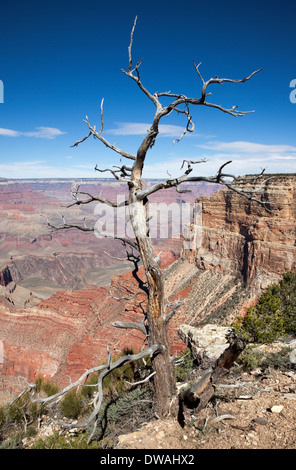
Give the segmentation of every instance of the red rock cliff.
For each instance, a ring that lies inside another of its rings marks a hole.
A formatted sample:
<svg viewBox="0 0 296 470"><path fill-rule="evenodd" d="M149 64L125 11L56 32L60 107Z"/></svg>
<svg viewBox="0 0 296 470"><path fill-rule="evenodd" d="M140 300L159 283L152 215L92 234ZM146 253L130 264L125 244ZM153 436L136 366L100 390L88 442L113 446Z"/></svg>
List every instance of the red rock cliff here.
<svg viewBox="0 0 296 470"><path fill-rule="evenodd" d="M219 190L210 198L198 198L197 202L202 204L202 229L201 244L196 250L184 252L183 257L195 262L198 268L219 270L225 273L242 274L246 282L259 290L279 278L281 273L296 268L296 175L284 175L268 180L262 187L262 191L253 195L267 202L267 207L273 212L268 212L260 205L228 189ZM260 189L262 178L253 185L248 184L248 189Z"/></svg>

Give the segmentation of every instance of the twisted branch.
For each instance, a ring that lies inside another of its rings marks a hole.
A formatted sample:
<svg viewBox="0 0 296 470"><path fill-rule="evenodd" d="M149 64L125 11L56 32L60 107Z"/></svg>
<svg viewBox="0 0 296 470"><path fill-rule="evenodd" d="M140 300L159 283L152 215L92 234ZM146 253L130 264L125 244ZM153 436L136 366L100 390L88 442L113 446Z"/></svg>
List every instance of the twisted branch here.
<svg viewBox="0 0 296 470"><path fill-rule="evenodd" d="M33 403L51 404L58 403L65 395L70 390L79 387L89 386L83 383L89 375L95 372L100 372L96 385L97 391L92 403L93 409L92 413L83 421L79 423L70 423L59 420L52 419L53 423L60 425L63 429L86 428L93 420L94 422L93 430L88 440L88 444L90 442L95 432L98 420L98 414L102 404L103 396L103 382L105 378L109 373L127 363L134 362L148 356L152 357L162 352L164 347L161 345L155 344L136 354L128 354L119 358L116 362L111 362L111 354L108 347L108 360L106 364L86 370L77 381L71 383L61 391L49 397L35 397L37 390L36 384L29 384L26 380L27 386L22 391L10 404L10 406L22 396L26 393L28 393L28 399Z"/></svg>

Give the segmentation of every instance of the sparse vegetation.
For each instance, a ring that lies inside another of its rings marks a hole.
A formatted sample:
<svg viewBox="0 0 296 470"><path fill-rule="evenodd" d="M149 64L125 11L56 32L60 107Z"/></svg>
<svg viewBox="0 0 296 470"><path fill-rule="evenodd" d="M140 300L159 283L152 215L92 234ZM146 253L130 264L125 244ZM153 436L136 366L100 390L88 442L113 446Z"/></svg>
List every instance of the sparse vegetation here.
<svg viewBox="0 0 296 470"><path fill-rule="evenodd" d="M99 449L99 446L97 442L92 442L89 444L87 444L88 437L89 437L87 433L82 434L78 436L62 436L59 432L55 432L52 436L50 436L45 439L38 439L31 448L34 449Z"/></svg>
<svg viewBox="0 0 296 470"><path fill-rule="evenodd" d="M83 403L82 399L80 395L77 391L76 389L71 389L65 396L61 401L60 405L60 409L62 413L65 417L75 419L81 414L83 407Z"/></svg>
<svg viewBox="0 0 296 470"><path fill-rule="evenodd" d="M279 284L272 284L262 293L256 306L253 306L249 308L244 318L239 317L233 325L238 333L239 333L250 342L259 343L271 343L283 335L296 333L296 273L292 271L284 274L282 279Z"/></svg>
<svg viewBox="0 0 296 470"><path fill-rule="evenodd" d="M265 354L262 350L258 349L258 345L254 344L249 344L245 349L238 359L238 363L243 366L244 369L248 371L259 367L264 370L270 367L276 369L284 369L290 367L289 354L292 350L288 347L283 347L278 351L272 351Z"/></svg>
<svg viewBox="0 0 296 470"><path fill-rule="evenodd" d="M194 359L192 355L192 353L190 349L186 349L181 355L178 359L179 359L180 365L177 365L175 369L175 377L177 382L184 382L190 379L191 374L194 367Z"/></svg>

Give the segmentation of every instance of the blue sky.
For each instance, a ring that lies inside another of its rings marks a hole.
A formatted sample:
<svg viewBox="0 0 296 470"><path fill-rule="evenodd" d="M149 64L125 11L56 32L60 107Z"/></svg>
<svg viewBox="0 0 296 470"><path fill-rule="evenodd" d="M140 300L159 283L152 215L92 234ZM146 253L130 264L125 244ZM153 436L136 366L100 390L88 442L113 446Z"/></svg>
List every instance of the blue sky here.
<svg viewBox="0 0 296 470"><path fill-rule="evenodd" d="M4 102L0 104L0 177L15 178L48 177L69 177L73 178L96 177L95 165L104 168L119 164L119 157L97 140L89 139L78 147L71 148L72 143L86 135L88 130L83 120L87 114L91 124L100 127L100 101L104 98L104 137L130 153L135 153L153 118L155 108L133 81L120 71L128 67L128 47L134 16L139 15L132 50L134 63L143 58L140 70L142 83L151 91L170 91L196 98L200 97L201 83L191 61L202 62L200 69L204 79L214 77L241 78L262 67L262 71L244 84L212 85L209 101L231 108L235 104L241 111L254 110L256 112L235 118L214 109L198 106L190 108L196 128L194 134L188 134L177 144L172 141L180 136L185 126L184 116L170 115L162 120L161 132L154 147L148 153L144 176L165 178L168 170L177 177L183 158L196 159L206 157L209 162L195 169L205 175L215 174L221 164L227 160L233 160L227 171L237 174L255 173L266 167L266 172L296 172L296 103L291 102L290 95L296 89L289 86L296 77L295 50L295 21L296 7L293 1L220 1L202 2L189 0L185 3L175 0L110 2L94 1L86 3L74 0L16 1L1 4L0 55L0 78L4 87Z"/></svg>

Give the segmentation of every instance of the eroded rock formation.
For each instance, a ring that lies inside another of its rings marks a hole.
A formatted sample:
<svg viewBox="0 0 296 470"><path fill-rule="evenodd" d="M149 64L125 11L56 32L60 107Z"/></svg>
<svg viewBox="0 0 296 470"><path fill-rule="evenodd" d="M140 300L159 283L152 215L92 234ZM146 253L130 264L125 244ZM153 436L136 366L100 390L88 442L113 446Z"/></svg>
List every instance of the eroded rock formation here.
<svg viewBox="0 0 296 470"><path fill-rule="evenodd" d="M204 269L218 270L226 274L238 274L244 277L245 282L259 291L270 283L278 280L282 273L295 268L296 264L296 175L282 175L268 180L262 187L262 192L253 194L258 198L262 198L271 212L266 211L262 206L228 189L219 190L210 198L198 198L197 202L202 204L202 229L201 246L195 250L184 252L184 257L196 263L197 267ZM263 180L263 176L253 184L248 184L245 188L254 189L259 189Z"/></svg>

